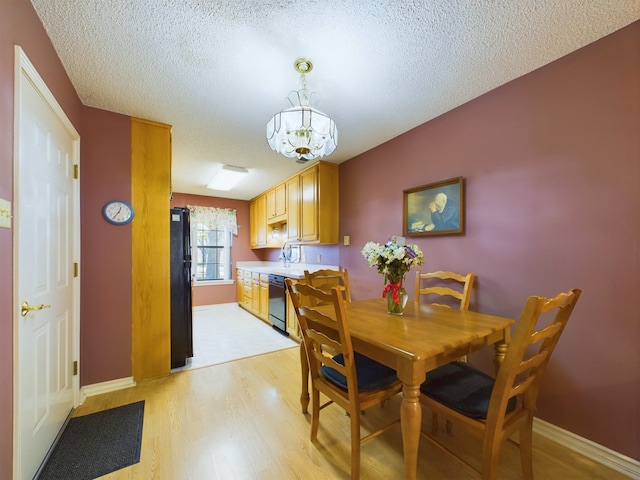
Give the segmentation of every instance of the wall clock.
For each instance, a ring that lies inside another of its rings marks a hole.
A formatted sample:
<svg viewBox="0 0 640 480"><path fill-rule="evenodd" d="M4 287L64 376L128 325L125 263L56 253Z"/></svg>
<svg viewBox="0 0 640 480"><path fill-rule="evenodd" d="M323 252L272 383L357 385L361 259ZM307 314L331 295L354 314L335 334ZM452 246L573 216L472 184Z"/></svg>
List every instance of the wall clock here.
<svg viewBox="0 0 640 480"><path fill-rule="evenodd" d="M122 200L111 200L106 203L103 208L102 211L104 218L110 223L117 225L124 225L130 223L134 216L134 211L131 204Z"/></svg>

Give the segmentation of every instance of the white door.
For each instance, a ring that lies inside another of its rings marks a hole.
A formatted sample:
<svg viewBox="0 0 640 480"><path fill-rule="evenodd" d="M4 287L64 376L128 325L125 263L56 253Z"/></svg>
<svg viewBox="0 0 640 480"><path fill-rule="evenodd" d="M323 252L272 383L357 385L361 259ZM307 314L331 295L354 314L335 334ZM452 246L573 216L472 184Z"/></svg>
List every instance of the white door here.
<svg viewBox="0 0 640 480"><path fill-rule="evenodd" d="M21 49L16 46L16 89L15 116L16 142L14 195L15 205L14 240L16 249L14 265L15 279L15 322L16 345L14 373L15 385L15 440L14 479L32 479L77 400L78 377L74 377L73 361L77 360L78 331L79 279L74 272L74 263L79 258L78 180L74 180L74 166L79 160L79 136Z"/></svg>

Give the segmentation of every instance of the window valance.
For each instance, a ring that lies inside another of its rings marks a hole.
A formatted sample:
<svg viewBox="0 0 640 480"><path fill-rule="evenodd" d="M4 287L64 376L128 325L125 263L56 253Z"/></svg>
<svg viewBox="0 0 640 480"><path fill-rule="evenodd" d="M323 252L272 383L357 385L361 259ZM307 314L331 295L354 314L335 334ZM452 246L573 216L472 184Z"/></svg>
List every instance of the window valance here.
<svg viewBox="0 0 640 480"><path fill-rule="evenodd" d="M226 229L236 235L237 235L237 227L236 210L210 207L187 205L194 223L201 223L211 229L221 230Z"/></svg>

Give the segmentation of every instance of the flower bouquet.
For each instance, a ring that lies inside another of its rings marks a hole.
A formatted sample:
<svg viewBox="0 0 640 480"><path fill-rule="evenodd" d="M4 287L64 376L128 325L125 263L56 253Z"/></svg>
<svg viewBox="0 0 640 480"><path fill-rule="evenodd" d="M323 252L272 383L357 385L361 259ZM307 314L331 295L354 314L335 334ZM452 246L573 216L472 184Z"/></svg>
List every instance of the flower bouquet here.
<svg viewBox="0 0 640 480"><path fill-rule="evenodd" d="M422 265L423 261L423 253L417 245L413 244L402 244L392 240L383 245L373 242L367 242L362 250L362 254L367 260L370 267L375 267L380 274L384 275L384 282L386 285L383 291L382 296L387 298L387 301L389 313L401 315L404 306L407 300L407 293L402 284L405 274L409 271L411 267Z"/></svg>

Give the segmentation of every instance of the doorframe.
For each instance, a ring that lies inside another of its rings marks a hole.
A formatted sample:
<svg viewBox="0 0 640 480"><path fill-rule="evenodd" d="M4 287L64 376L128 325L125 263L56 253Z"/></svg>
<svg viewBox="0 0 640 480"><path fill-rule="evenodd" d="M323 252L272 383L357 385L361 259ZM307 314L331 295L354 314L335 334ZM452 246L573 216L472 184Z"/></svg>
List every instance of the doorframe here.
<svg viewBox="0 0 640 480"><path fill-rule="evenodd" d="M23 73L32 84L67 131L73 140L73 162L80 172L80 136L75 128L23 50L19 45L14 45L14 159L13 192L14 212L19 212L20 204L19 180L20 170L20 135L21 105L20 100ZM78 275L73 278L72 290L73 294L72 306L73 318L71 324L73 330L72 351L72 359L78 362L77 374L72 377L73 399L73 408L77 407L82 401L80 389L80 260L81 233L80 229L80 175L73 183L73 206L71 210L73 230L72 241L72 262L78 263ZM18 297L19 243L18 238L20 215L14 215L13 220L13 386L13 476L18 479L20 464L20 443L18 423L21 404L18 373L19 353L18 323L21 319L20 310L20 301Z"/></svg>

